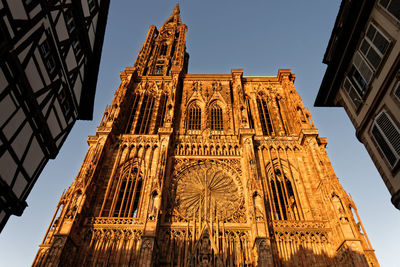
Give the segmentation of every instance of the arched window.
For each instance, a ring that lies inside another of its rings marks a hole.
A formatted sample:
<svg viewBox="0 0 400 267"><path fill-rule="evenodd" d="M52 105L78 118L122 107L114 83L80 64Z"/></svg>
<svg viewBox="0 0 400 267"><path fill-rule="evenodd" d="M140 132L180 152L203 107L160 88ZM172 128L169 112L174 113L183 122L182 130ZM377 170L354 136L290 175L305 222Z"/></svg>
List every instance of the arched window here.
<svg viewBox="0 0 400 267"><path fill-rule="evenodd" d="M270 183L272 194L272 199L274 211L275 218L273 219L280 220L298 220L300 219L295 196L291 181L287 178L285 174L282 175L281 169L275 169L275 175L271 176Z"/></svg>
<svg viewBox="0 0 400 267"><path fill-rule="evenodd" d="M160 52L160 56L165 56L167 54L167 50L168 46L165 44L164 43L161 47Z"/></svg>
<svg viewBox="0 0 400 267"><path fill-rule="evenodd" d="M190 106L188 113L188 121L187 126L188 124L188 130L201 130L201 108L196 104L194 104Z"/></svg>
<svg viewBox="0 0 400 267"><path fill-rule="evenodd" d="M263 135L272 135L273 133L272 123L270 117L268 107L266 101L263 99L259 99L258 97L257 102L257 104L260 118L262 129Z"/></svg>
<svg viewBox="0 0 400 267"><path fill-rule="evenodd" d="M160 98L158 109L156 122L155 126L154 133L157 133L159 128L159 127L163 127L166 108L167 98L166 94L162 94Z"/></svg>
<svg viewBox="0 0 400 267"><path fill-rule="evenodd" d="M114 196L115 201L116 200L114 208L112 213L114 217L136 217L142 188L142 180L138 173L137 167L131 173L127 172L124 174L122 178L117 185Z"/></svg>
<svg viewBox="0 0 400 267"><path fill-rule="evenodd" d="M220 131L224 130L223 129L223 119L222 110L218 105L214 103L211 107L210 109L211 119L211 130Z"/></svg>
<svg viewBox="0 0 400 267"><path fill-rule="evenodd" d="M131 131L132 126L136 113L136 112L140 98L140 94L136 94L138 93L134 94L132 107L128 123L126 129L126 133L130 133Z"/></svg>
<svg viewBox="0 0 400 267"><path fill-rule="evenodd" d="M297 112L300 119L302 123L306 123L306 119L304 115L303 111L298 105L297 110Z"/></svg>
<svg viewBox="0 0 400 267"><path fill-rule="evenodd" d="M154 97L150 95L145 94L142 101L139 115L137 121L137 122L135 130L135 134L148 134L149 132L150 125L152 112L154 103Z"/></svg>

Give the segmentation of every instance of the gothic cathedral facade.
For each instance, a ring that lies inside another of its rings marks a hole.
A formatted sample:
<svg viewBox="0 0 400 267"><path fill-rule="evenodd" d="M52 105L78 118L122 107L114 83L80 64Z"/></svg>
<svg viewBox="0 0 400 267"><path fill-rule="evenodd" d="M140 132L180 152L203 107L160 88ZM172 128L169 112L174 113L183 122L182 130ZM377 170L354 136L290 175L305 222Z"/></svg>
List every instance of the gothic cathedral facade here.
<svg viewBox="0 0 400 267"><path fill-rule="evenodd" d="M121 81L111 105L107 107L95 135L88 138L89 148L81 168L74 182L62 196L32 266L379 266L373 250L357 213L356 206L339 183L325 150L326 140L320 137L294 86L295 75L286 69L281 69L276 77L245 77L242 69L233 69L230 74L187 74L188 56L185 50L186 25L182 24L178 5L161 28L151 27L133 67L127 67L121 74Z"/></svg>

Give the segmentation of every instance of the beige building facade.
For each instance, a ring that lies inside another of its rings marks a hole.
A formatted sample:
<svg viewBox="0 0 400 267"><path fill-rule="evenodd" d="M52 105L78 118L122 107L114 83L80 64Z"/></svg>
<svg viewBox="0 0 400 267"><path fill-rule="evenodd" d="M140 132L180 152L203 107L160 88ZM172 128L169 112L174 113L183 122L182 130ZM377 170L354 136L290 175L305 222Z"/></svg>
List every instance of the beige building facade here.
<svg viewBox="0 0 400 267"><path fill-rule="evenodd" d="M392 204L400 210L400 70L400 0L382 1L343 1L323 60L328 66L315 103L316 106L339 106L344 107L356 130L356 136L365 146L392 196Z"/></svg>
<svg viewBox="0 0 400 267"><path fill-rule="evenodd" d="M186 25L182 24L178 5L160 29L151 26L134 66L126 68L121 74L121 83L110 106L106 110L95 135L88 138L89 148L81 168L74 182L62 196L32 266L379 266L355 205L339 183L325 150L326 140L320 137L294 86L295 75L286 69L279 70L277 76L245 77L242 69L233 69L230 74L187 74L188 56L185 50Z"/></svg>

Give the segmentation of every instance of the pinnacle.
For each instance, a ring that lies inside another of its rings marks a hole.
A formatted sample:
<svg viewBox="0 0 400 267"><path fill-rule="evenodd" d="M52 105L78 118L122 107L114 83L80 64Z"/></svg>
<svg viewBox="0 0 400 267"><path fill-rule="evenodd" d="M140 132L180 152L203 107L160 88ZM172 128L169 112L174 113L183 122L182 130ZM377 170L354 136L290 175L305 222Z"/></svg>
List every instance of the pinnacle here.
<svg viewBox="0 0 400 267"><path fill-rule="evenodd" d="M179 3L177 3L173 11L173 14L180 14L180 12Z"/></svg>

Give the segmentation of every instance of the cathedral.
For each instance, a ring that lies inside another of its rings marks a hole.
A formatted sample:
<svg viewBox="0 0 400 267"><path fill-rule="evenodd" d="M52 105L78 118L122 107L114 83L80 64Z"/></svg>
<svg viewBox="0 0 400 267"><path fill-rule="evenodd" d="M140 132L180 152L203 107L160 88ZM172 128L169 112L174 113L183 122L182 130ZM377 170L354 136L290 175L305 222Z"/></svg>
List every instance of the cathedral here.
<svg viewBox="0 0 400 267"><path fill-rule="evenodd" d="M95 134L88 138L88 151L74 182L62 196L32 266L303 266L379 266L378 262L353 202L339 183L326 152L327 139L320 137L309 112L304 106L294 86L295 76L289 69L279 69L277 76L243 76L243 69L232 69L230 74L187 74L189 56L185 44L187 26L182 23L178 4L172 14L159 29L152 25L133 67L126 67L120 75L121 82L110 105L106 109Z"/></svg>

